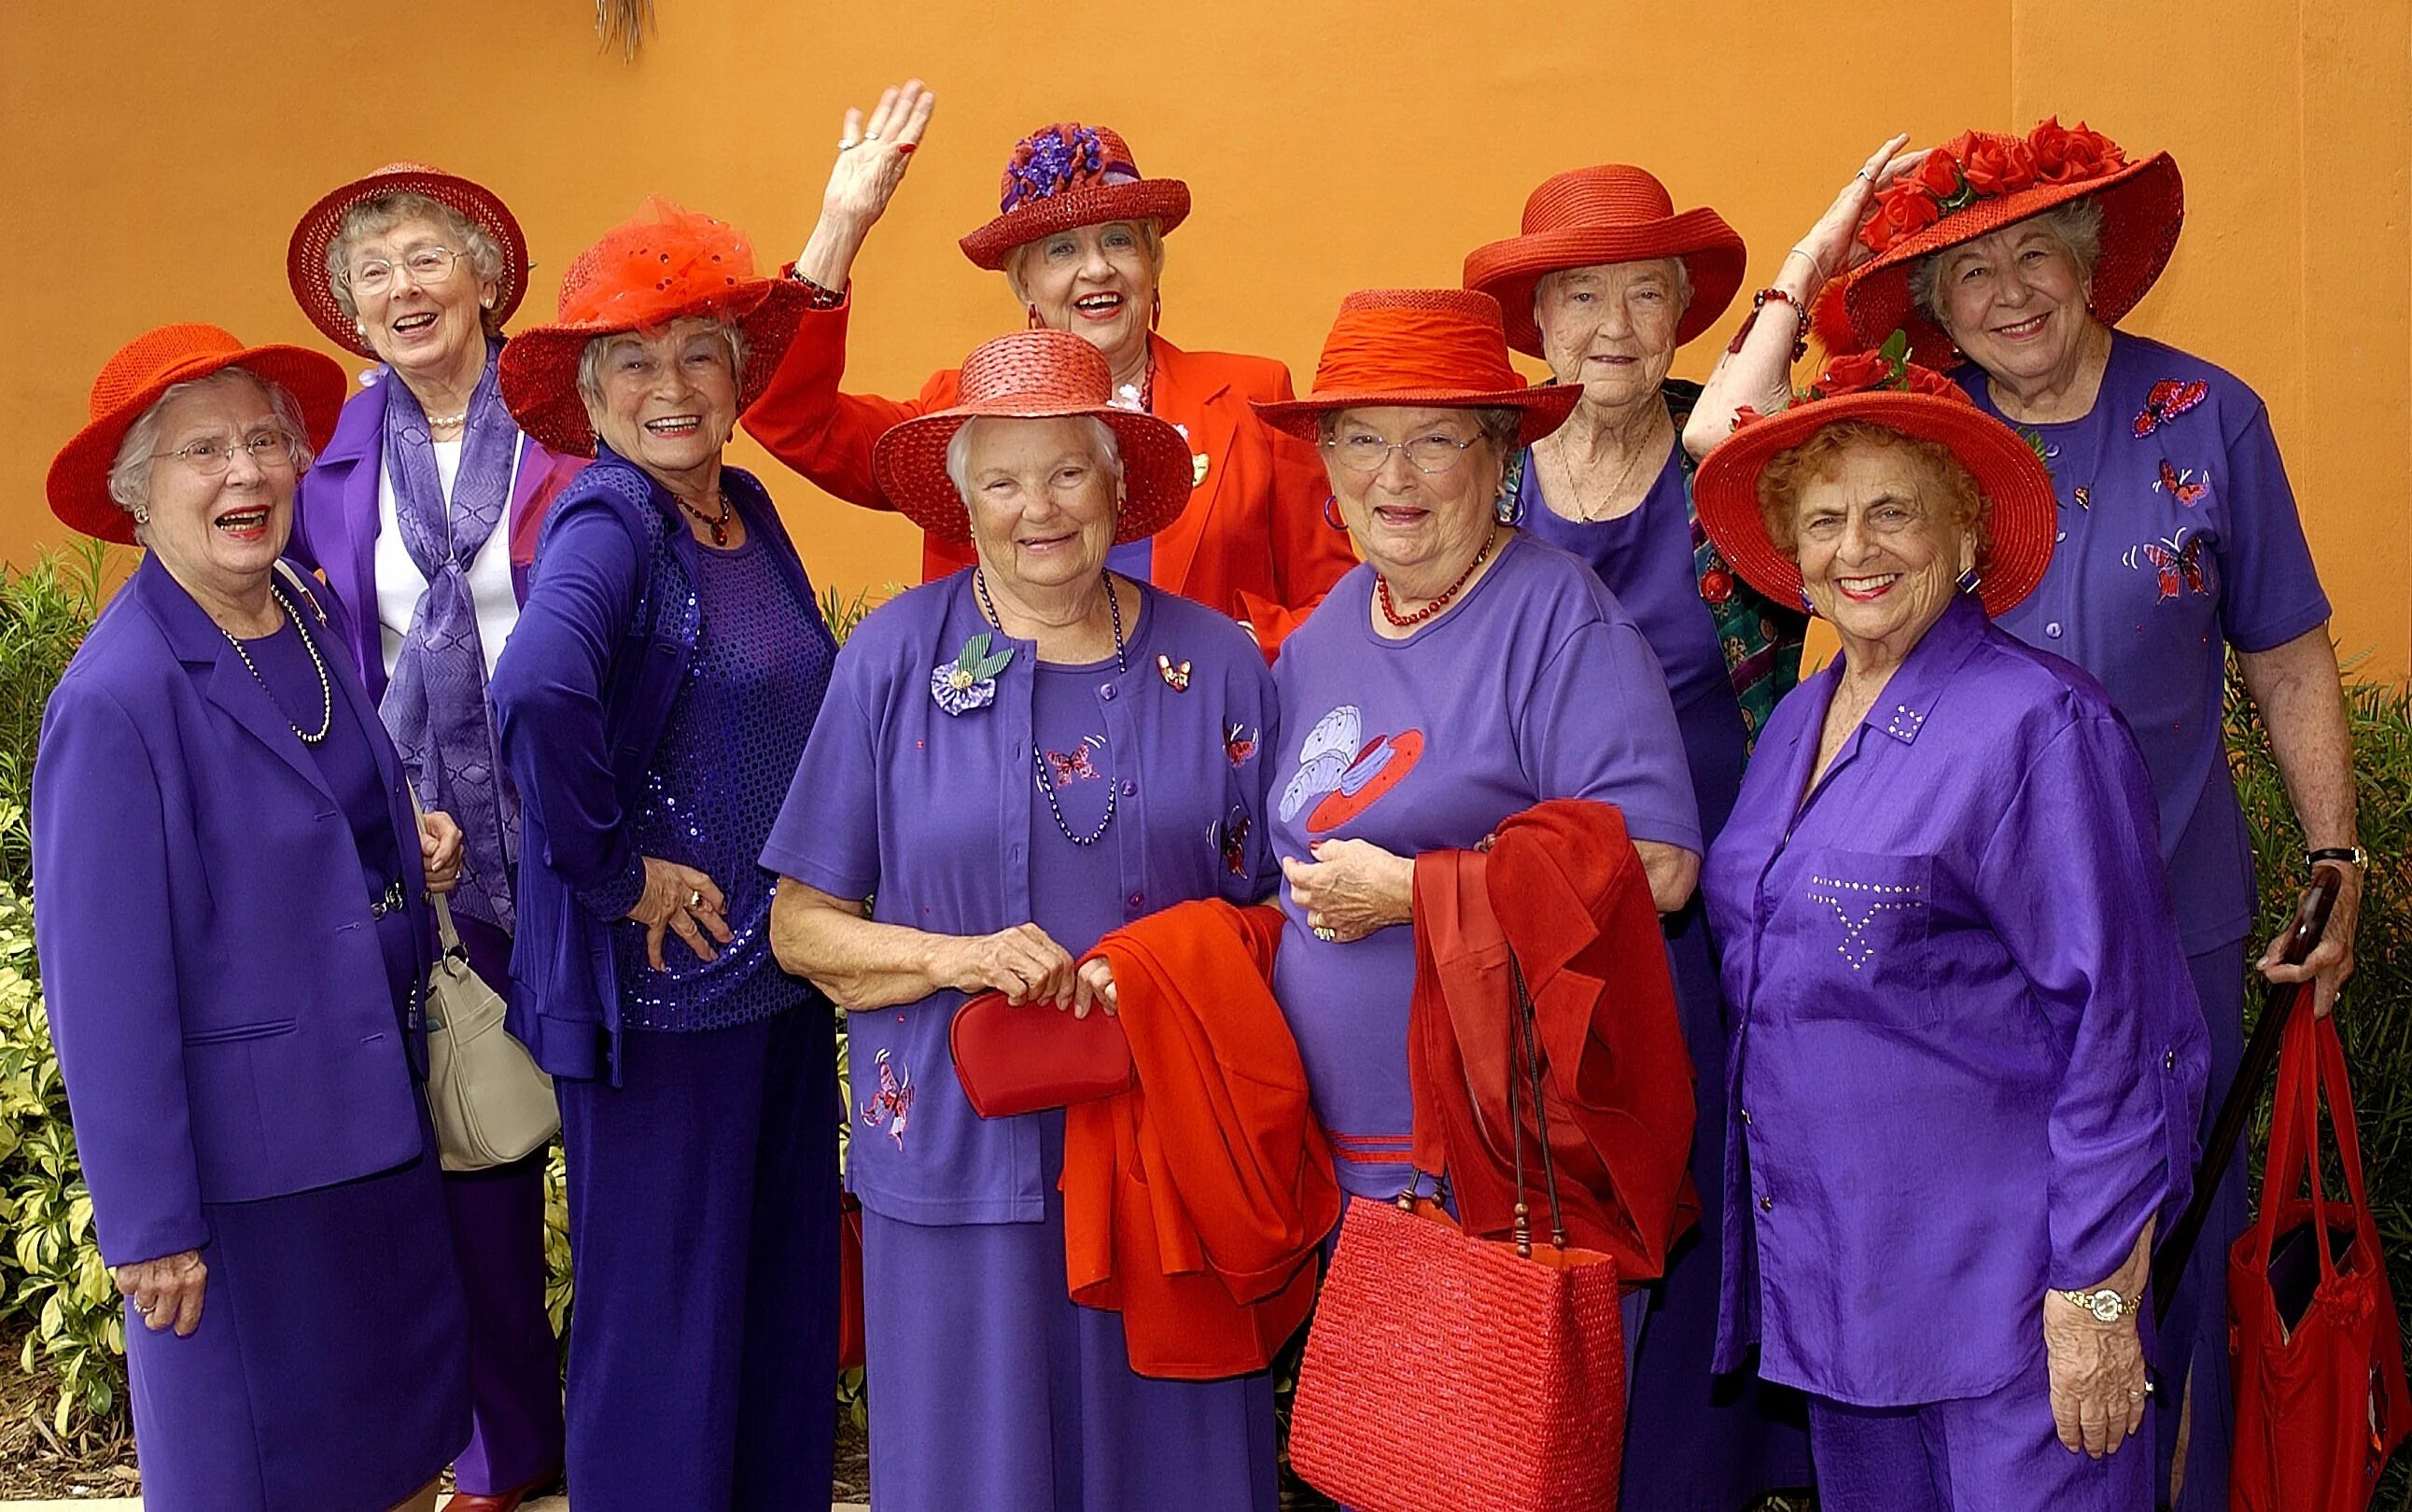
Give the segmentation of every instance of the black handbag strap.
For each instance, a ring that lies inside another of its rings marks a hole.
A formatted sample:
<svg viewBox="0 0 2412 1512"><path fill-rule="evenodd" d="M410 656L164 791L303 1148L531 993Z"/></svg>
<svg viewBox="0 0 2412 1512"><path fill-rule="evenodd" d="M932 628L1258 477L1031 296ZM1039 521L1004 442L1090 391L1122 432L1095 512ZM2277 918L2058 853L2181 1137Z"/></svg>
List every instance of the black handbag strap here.
<svg viewBox="0 0 2412 1512"><path fill-rule="evenodd" d="M1514 1157L1517 1196L1514 1213L1514 1235L1519 1256L1530 1257L1532 1251L1522 1155L1522 1132L1517 1108L1517 1050L1521 1049L1524 1075L1529 1079L1553 1247L1563 1252L1567 1242L1548 1123L1542 1063L1539 1050L1536 1011L1517 956L1511 947L1508 955L1516 1001L1516 1039L1511 1044L1508 1095L1509 1137Z"/></svg>

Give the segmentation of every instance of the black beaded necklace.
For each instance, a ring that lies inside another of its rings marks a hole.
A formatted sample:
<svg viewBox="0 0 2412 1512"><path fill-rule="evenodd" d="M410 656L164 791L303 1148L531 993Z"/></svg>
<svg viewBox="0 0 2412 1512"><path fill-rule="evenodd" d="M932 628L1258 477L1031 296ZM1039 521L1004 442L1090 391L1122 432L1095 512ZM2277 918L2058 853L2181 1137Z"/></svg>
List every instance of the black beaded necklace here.
<svg viewBox="0 0 2412 1512"><path fill-rule="evenodd" d="M1076 846L1095 846L1106 833L1116 814L1117 799L1114 787L1109 784L1107 808L1096 827L1084 836L1075 832L1064 818L1043 753L1034 740L1032 746L1034 775L1060 832ZM1109 601L1118 675L1127 675L1126 646L1116 589L1110 571L1100 574ZM975 567L975 588L984 614L1001 632L1004 628L985 581L984 569Z"/></svg>

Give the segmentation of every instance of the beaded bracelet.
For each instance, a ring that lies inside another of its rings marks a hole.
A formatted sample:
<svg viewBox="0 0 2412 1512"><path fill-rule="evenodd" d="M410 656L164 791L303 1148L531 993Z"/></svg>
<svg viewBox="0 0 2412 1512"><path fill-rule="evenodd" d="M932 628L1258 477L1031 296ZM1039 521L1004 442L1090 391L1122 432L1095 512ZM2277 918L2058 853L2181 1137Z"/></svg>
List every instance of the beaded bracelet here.
<svg viewBox="0 0 2412 1512"><path fill-rule="evenodd" d="M824 311L837 308L845 303L846 296L843 290L832 290L797 271L791 264L787 277L804 286L808 294L808 310Z"/></svg>
<svg viewBox="0 0 2412 1512"><path fill-rule="evenodd" d="M1792 360L1798 362L1805 357L1807 346L1806 338L1811 327L1811 317L1807 307L1786 290L1775 286L1769 286L1756 292L1753 297L1753 319L1770 300L1779 301L1790 307L1796 319L1796 334L1792 348Z"/></svg>

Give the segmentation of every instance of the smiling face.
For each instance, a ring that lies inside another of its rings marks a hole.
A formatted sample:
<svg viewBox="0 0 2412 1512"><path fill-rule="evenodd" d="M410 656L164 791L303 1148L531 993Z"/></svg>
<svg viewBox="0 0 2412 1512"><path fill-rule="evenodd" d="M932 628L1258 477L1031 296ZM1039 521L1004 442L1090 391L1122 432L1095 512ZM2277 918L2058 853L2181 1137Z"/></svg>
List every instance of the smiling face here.
<svg viewBox="0 0 2412 1512"><path fill-rule="evenodd" d="M414 216L352 242L346 257L348 289L362 333L377 357L408 380L428 375L447 382L483 364L485 350L484 309L497 295L494 281L478 279L462 236L432 216ZM433 248L456 253L444 274L424 280L410 272L409 258ZM362 273L379 263L390 269L384 287L363 293Z"/></svg>
<svg viewBox="0 0 2412 1512"><path fill-rule="evenodd" d="M1046 328L1078 333L1099 348L1118 374L1132 366L1145 345L1157 286L1159 263L1150 250L1152 240L1138 222L1119 221L1065 230L1019 249L1007 270L1018 298L1035 308Z"/></svg>
<svg viewBox="0 0 2412 1512"><path fill-rule="evenodd" d="M1438 578L1435 592L1469 562L1494 526L1493 507L1502 478L1504 458L1497 447L1484 436L1475 413L1462 408L1367 407L1343 411L1331 421L1331 441L1322 448L1328 473L1343 518L1361 555L1388 578ZM1422 443L1437 456L1441 438L1459 446L1455 460L1436 474L1425 474L1409 461L1409 448ZM1375 472L1360 472L1341 460L1344 450L1392 447Z"/></svg>
<svg viewBox="0 0 2412 1512"><path fill-rule="evenodd" d="M593 389L581 383L591 421L603 443L671 488L697 497L715 482L722 452L732 433L738 413L739 378L730 345L716 321L690 316L651 331L625 332L600 338Z"/></svg>
<svg viewBox="0 0 2412 1512"><path fill-rule="evenodd" d="M1556 271L1541 279L1535 291L1535 318L1541 334L1544 357L1559 383L1582 385L1586 402L1614 411L1657 396L1676 350L1676 331L1685 305L1684 272L1676 258L1660 258Z"/></svg>
<svg viewBox="0 0 2412 1512"><path fill-rule="evenodd" d="M963 448L958 475L964 494L974 542L982 566L992 579L1016 588L1051 589L1094 580L1100 574L1116 533L1123 502L1122 485L1110 462L1099 455L1096 424L1083 417L1046 418L976 418L965 423L956 441Z"/></svg>
<svg viewBox="0 0 2412 1512"><path fill-rule="evenodd" d="M144 542L176 580L203 600L240 600L260 588L287 541L297 474L283 424L264 389L243 374L205 382L163 402L150 471ZM196 448L228 462L223 474L213 477L191 457Z"/></svg>
<svg viewBox="0 0 2412 1512"><path fill-rule="evenodd" d="M1988 373L2017 378L2044 378L2075 363L2082 336L2095 321L2088 306L2090 277L2066 242L2044 222L2032 218L1937 254L1934 299L1940 325L1959 347Z"/></svg>
<svg viewBox="0 0 2412 1512"><path fill-rule="evenodd" d="M1849 659L1862 664L1882 650L1896 657L1914 645L1949 606L1960 575L1977 565L1976 538L1936 487L1932 466L1905 448L1860 441L1849 444L1798 483L1792 501L1792 535L1805 590L1816 611L1832 624Z"/></svg>

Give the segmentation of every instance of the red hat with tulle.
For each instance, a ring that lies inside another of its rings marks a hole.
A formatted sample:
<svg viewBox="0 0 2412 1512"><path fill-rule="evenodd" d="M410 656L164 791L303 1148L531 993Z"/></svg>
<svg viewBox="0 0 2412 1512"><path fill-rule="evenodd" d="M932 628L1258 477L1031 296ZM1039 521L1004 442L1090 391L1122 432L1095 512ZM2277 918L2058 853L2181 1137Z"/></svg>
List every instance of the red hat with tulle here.
<svg viewBox="0 0 2412 1512"><path fill-rule="evenodd" d="M990 271L1001 270L1012 249L1069 228L1118 221L1155 220L1160 234L1171 232L1190 213L1188 185L1176 180L1142 177L1123 137L1110 128L1066 122L1047 125L1018 142L1002 176L999 215L960 240L960 247L976 265Z"/></svg>
<svg viewBox="0 0 2412 1512"><path fill-rule="evenodd" d="M1312 391L1302 399L1250 404L1264 423L1312 443L1318 441L1321 415L1360 407L1514 408L1522 413L1518 445L1527 446L1559 427L1583 395L1581 386L1531 386L1510 362L1499 302L1490 295L1467 289L1370 289L1346 295L1322 350Z"/></svg>
<svg viewBox="0 0 2412 1512"><path fill-rule="evenodd" d="M411 193L445 206L479 227L499 245L503 255L491 317L493 328L501 327L525 296L530 259L522 228L498 197L474 182L422 164L398 161L340 186L320 198L300 218L288 244L287 281L304 314L331 340L355 354L374 358L375 352L333 292L325 254L340 233L344 218L354 207L390 196Z"/></svg>

